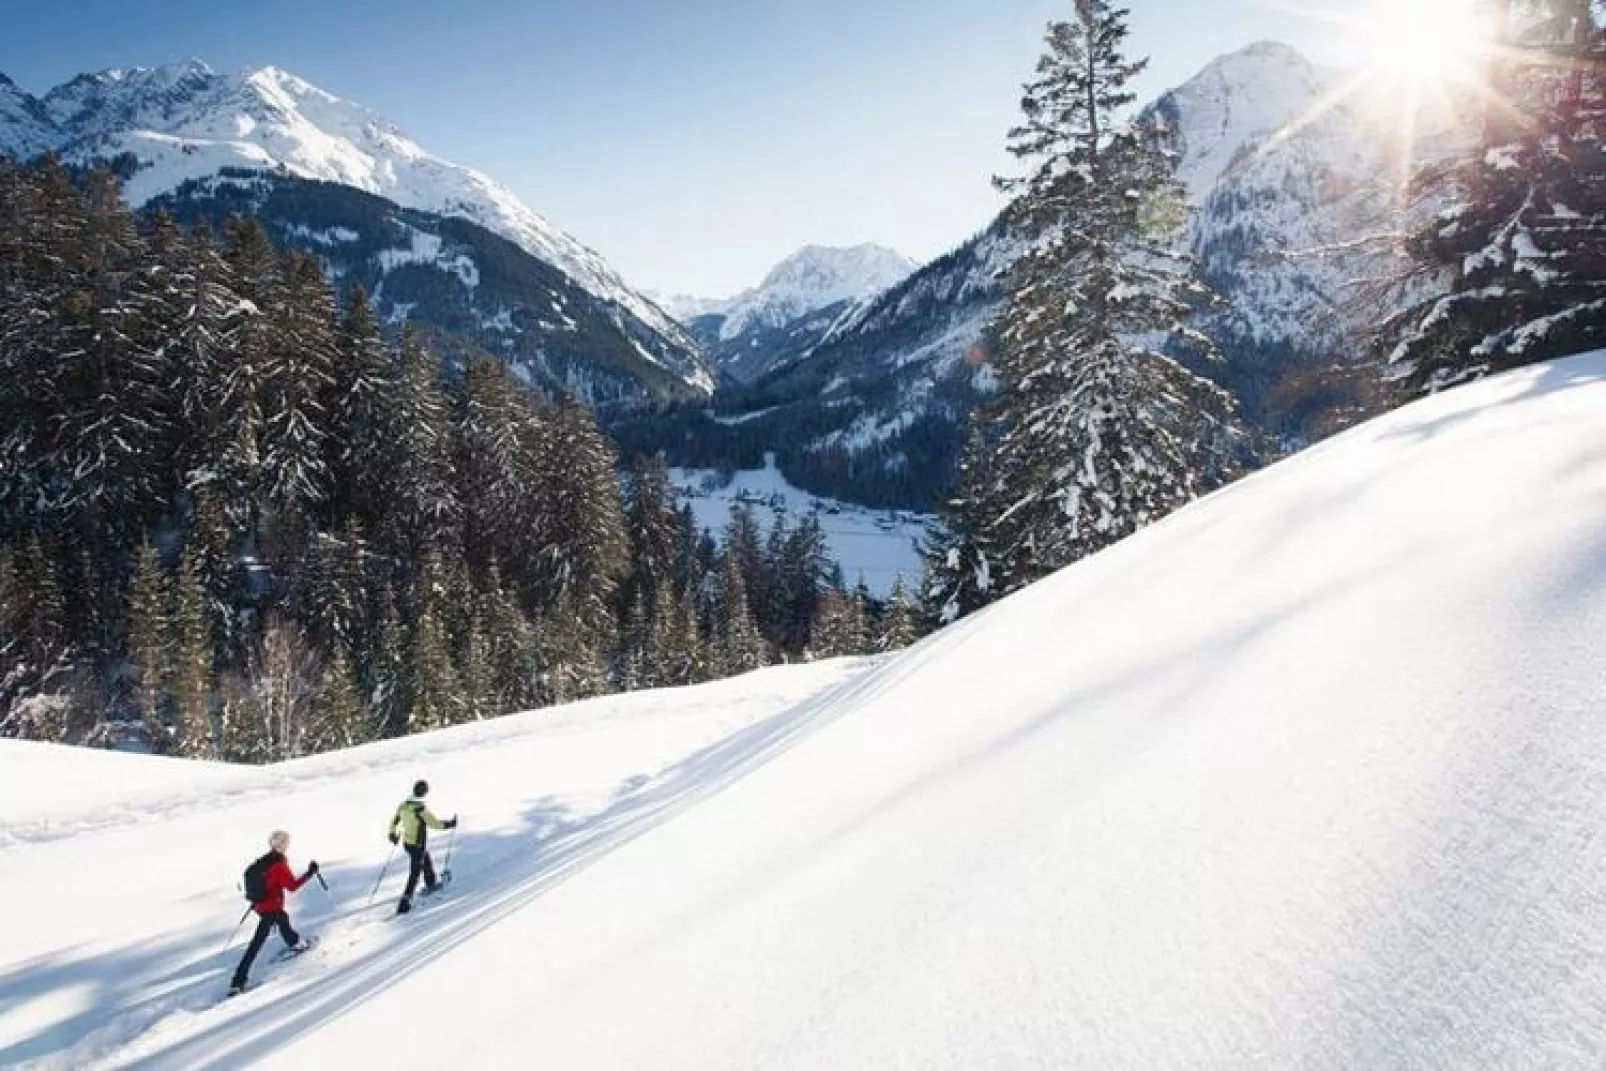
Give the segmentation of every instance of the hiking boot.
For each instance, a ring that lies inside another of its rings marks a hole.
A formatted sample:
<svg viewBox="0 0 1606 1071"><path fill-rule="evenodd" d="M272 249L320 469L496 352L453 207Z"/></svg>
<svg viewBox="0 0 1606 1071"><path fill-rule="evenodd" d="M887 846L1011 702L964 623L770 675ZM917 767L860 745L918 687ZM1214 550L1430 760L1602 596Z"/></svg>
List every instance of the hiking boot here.
<svg viewBox="0 0 1606 1071"><path fill-rule="evenodd" d="M401 915L407 914L411 909L411 903L409 899L404 898L397 904L396 914Z"/></svg>

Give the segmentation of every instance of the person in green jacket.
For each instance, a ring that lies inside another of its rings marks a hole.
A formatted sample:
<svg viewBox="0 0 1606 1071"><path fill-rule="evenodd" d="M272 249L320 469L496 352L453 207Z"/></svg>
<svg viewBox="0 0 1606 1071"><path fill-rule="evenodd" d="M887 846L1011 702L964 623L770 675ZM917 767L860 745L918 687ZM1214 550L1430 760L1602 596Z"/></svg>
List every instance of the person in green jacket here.
<svg viewBox="0 0 1606 1071"><path fill-rule="evenodd" d="M398 806L389 828L389 839L392 844L400 843L409 855L410 870L404 893L397 907L397 914L404 914L410 911L412 898L421 874L424 880L426 894L433 893L438 887L437 877L427 847L428 829L454 829L458 823L457 817L443 821L432 812L424 801L430 789L427 781L419 780L414 784L412 796Z"/></svg>

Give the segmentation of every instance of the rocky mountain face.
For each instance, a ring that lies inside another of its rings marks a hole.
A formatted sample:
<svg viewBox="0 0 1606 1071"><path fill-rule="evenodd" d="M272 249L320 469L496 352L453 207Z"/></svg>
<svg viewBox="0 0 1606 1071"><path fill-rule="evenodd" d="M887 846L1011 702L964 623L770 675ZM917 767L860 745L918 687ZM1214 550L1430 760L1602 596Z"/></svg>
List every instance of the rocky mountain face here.
<svg viewBox="0 0 1606 1071"><path fill-rule="evenodd" d="M183 217L203 217L216 208L261 211L279 238L326 256L337 273L350 267L334 250L359 244L379 256L382 237L371 229L379 200L390 204L389 217L424 226L428 241L401 230L387 235L400 243L375 263L386 277L402 267L458 280L464 294L429 302L400 301L391 285L389 311L429 316L437 306L457 304L482 321L540 334L543 319L577 339L606 340L593 371L583 344L553 348L529 344L553 368L566 368L562 384L600 400L708 394L715 381L695 342L675 320L626 284L601 257L524 205L512 192L483 173L437 159L383 118L272 66L227 76L193 61L154 69L111 70L76 78L35 100L7 81L0 85L0 150L22 156L53 149L70 162L121 161L128 201L139 207L160 200ZM481 263L462 247L448 252L438 232L469 233L460 224L471 224L485 236L470 244L497 263ZM480 292L475 280L521 270L527 274L495 296ZM487 253L498 237L523 257ZM504 301L514 290L524 296L518 303ZM426 319L434 327L451 330L447 323Z"/></svg>

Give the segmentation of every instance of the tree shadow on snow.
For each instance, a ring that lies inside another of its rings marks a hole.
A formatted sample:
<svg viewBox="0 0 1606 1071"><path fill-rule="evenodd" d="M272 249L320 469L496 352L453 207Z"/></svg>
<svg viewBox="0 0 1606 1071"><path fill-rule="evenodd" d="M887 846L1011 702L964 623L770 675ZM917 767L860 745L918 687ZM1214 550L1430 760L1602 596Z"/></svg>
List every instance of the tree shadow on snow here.
<svg viewBox="0 0 1606 1071"><path fill-rule="evenodd" d="M273 936L253 970L253 980L266 988L224 1003L221 998L244 944L250 920L225 952L216 933L164 936L144 944L101 951L81 946L27 963L0 977L0 1008L27 1001L78 998L84 1009L36 1036L0 1049L0 1066L36 1060L73 1067L126 1050L144 1067L236 1067L259 1058L350 1010L486 930L585 868L726 787L829 722L875 674L867 668L842 684L696 752L653 778L628 778L602 812L578 816L549 798L531 800L515 828L483 832L460 830L449 862L455 877L438 904L427 900L403 920L393 915L406 860L394 856L380 896L368 905L376 874L371 861L336 861L323 869L333 891L328 897L314 884L303 892L293 917L299 929L320 934L320 948L294 965L272 963L279 939ZM437 866L445 864L443 840L433 845Z"/></svg>

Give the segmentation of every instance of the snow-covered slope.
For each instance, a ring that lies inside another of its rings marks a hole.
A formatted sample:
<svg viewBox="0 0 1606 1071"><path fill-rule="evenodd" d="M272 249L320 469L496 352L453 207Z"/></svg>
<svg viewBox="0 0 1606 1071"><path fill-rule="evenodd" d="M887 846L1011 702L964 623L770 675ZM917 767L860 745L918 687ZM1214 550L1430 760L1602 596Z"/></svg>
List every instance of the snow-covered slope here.
<svg viewBox="0 0 1606 1071"><path fill-rule="evenodd" d="M909 277L919 266L893 249L871 244L848 247L806 246L773 268L760 285L730 299L709 300L681 297L667 299L723 372L741 382L752 382L780 365L804 355L855 309Z"/></svg>
<svg viewBox="0 0 1606 1071"><path fill-rule="evenodd" d="M597 298L620 308L684 351L696 348L679 324L630 286L597 254L523 204L512 191L481 172L436 158L396 127L361 105L340 99L279 68L268 66L231 75L217 73L195 60L153 69L110 70L77 78L50 91L37 103L51 124L49 144L74 159L111 158L127 152L141 164L126 186L126 196L136 205L227 168L252 168L354 187L409 208L474 221L566 274ZM0 86L0 151L39 148L5 136L4 86ZM696 369L688 371L688 383L699 377Z"/></svg>
<svg viewBox="0 0 1606 1071"><path fill-rule="evenodd" d="M1606 744L1599 713L1606 579L1606 353L1492 379L1400 410L1242 482L882 663L796 667L688 692L639 695L369 748L207 785L176 774L169 792L121 788L99 768L79 775L74 806L50 823L29 802L34 779L72 774L51 752L12 744L0 753L0 883L13 924L0 931L0 1062L79 1066L533 1066L575 1068L1062 1067L1600 1067L1606 1051ZM294 909L326 943L235 1003L212 1006L233 957L219 951L238 912L232 880L274 824L295 830L294 857L327 861L333 892L303 891ZM362 905L388 849L381 834L388 808L416 775L431 776L441 807L463 813L451 898L398 922Z"/></svg>

